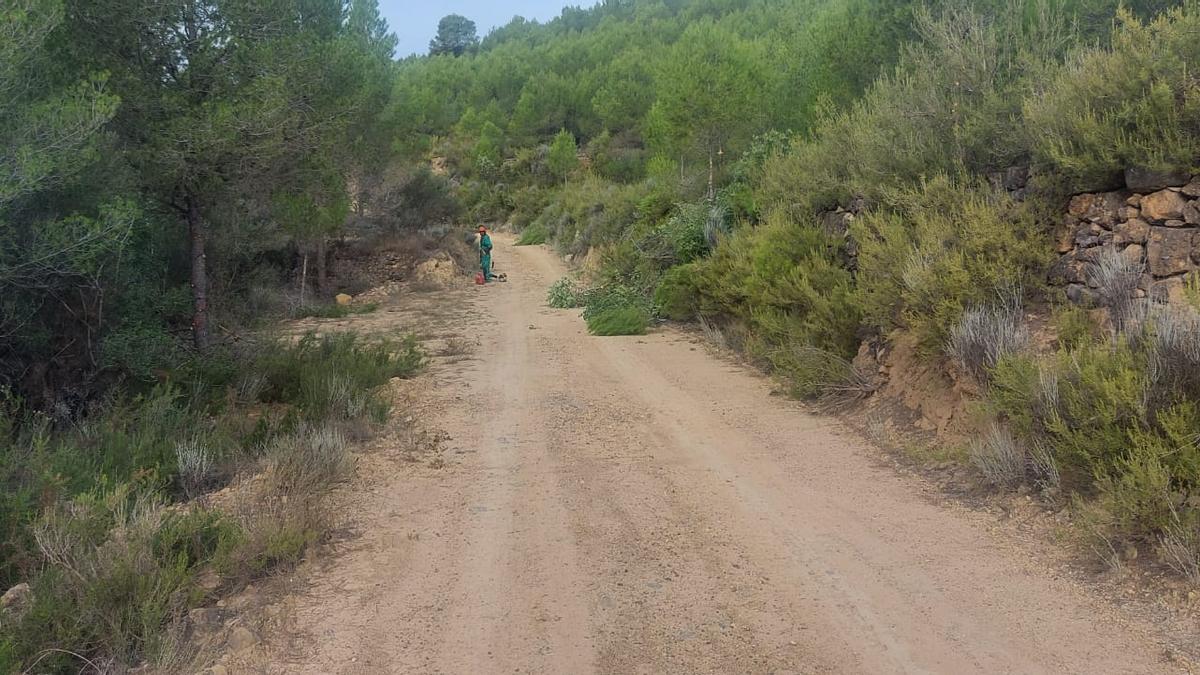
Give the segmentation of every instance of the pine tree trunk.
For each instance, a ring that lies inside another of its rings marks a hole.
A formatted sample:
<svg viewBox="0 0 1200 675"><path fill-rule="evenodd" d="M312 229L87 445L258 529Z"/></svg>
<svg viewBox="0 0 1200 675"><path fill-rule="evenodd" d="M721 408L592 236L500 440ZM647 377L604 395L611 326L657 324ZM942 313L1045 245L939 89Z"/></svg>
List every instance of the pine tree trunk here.
<svg viewBox="0 0 1200 675"><path fill-rule="evenodd" d="M193 199L188 198L186 215L189 231L191 269L190 278L193 301L192 333L195 347L200 350L206 349L211 341L208 323L208 292L206 254L206 226Z"/></svg>
<svg viewBox="0 0 1200 675"><path fill-rule="evenodd" d="M317 273L317 286L319 293L323 296L327 296L327 244L325 236L321 236L318 240L317 245L316 257Z"/></svg>

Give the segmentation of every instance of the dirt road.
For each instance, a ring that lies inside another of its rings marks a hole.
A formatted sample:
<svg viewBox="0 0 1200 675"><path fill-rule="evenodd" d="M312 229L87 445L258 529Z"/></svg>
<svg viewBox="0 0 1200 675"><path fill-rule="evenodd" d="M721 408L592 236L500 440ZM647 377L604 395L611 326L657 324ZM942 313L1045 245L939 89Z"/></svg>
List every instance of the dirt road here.
<svg viewBox="0 0 1200 675"><path fill-rule="evenodd" d="M362 535L324 570L297 601L293 650L269 668L271 672L344 673L972 673L1020 672L1143 673L1170 670L1142 626L1041 565L1002 535L988 532L988 516L938 504L913 477L900 476L835 421L806 414L799 405L771 395L766 379L714 357L683 334L668 330L642 338L593 338L575 312L546 309L544 290L564 269L545 249L512 247L501 237L496 256L510 283L453 292L446 299L467 304L458 329L481 340L471 360L435 367L427 403L439 412L431 422L449 433L443 467L419 465L379 476L348 515Z"/></svg>

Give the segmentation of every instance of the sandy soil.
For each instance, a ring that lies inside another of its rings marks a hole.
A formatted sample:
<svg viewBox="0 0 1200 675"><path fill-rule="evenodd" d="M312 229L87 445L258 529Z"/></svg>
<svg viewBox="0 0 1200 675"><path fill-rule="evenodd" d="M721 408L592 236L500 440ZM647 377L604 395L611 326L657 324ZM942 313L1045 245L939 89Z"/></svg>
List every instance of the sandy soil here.
<svg viewBox="0 0 1200 675"><path fill-rule="evenodd" d="M838 422L808 414L797 404L772 395L768 380L713 356L684 334L667 329L642 338L589 337L577 312L546 309L543 291L565 271L550 251L515 247L497 237L497 261L510 283L445 292L436 299L458 308L447 326L475 345L471 358L434 366L419 401L430 425L447 433L437 462L366 461L371 487L351 494L345 514L359 535L315 573L297 598L288 636L270 636L274 660L263 670L278 673L621 673L1006 672L1143 673L1177 671L1155 644L1156 629L1097 597L990 526L987 515L940 502L918 478L898 474Z"/></svg>

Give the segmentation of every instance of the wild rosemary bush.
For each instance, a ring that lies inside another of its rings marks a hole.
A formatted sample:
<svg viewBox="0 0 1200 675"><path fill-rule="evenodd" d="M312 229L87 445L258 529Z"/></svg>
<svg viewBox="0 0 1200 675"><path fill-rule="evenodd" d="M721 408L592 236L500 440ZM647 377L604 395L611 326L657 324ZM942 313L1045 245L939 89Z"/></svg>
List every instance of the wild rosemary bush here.
<svg viewBox="0 0 1200 675"><path fill-rule="evenodd" d="M1043 285L1042 272L1052 252L1037 210L1029 203L1020 203L983 185L939 176L914 188L893 191L888 204L851 223L851 230L860 247L857 293L869 324L885 333L899 326L914 331L924 347L935 353L946 345L951 330L968 307L989 305L996 293L1008 288L1038 289Z"/></svg>
<svg viewBox="0 0 1200 675"><path fill-rule="evenodd" d="M839 264L840 243L831 239L812 223L793 221L777 210L758 228L738 230L708 257L697 263L692 274L698 293L697 305L700 314L729 316L741 321L767 344L776 348L792 345L808 345L845 357L852 356L858 345L857 335L862 316L851 273Z"/></svg>
<svg viewBox="0 0 1200 675"><path fill-rule="evenodd" d="M1046 450L1064 489L1085 498L1089 531L1108 542L1156 545L1173 531L1200 526L1200 444L1200 381L1200 316L1188 309L1153 309L1143 324L1111 339L1084 341L1041 360L1024 353L1003 357L991 374L990 404L1027 443Z"/></svg>
<svg viewBox="0 0 1200 675"><path fill-rule="evenodd" d="M1073 55L1036 94L1028 98L1023 109L1035 156L1047 177L1059 181L1066 192L1080 192L1120 185L1122 172L1129 168L1187 172L1197 169L1200 155L1200 92L1195 88L1193 66L1200 61L1200 43L1195 38L1200 29L1200 7L1184 3L1145 23L1122 11L1110 44L1083 48Z"/></svg>

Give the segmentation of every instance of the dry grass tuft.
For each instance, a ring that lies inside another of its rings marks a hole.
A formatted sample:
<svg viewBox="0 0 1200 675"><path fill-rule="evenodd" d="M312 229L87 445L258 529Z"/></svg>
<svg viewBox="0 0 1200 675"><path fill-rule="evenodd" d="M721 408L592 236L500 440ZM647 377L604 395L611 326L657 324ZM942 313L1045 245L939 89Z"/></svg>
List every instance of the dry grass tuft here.
<svg viewBox="0 0 1200 675"><path fill-rule="evenodd" d="M996 487L1010 489L1019 485L1024 481L1026 474L1026 452L1014 436L1005 428L998 424L993 424L982 438L975 439L970 447L969 456L972 462L980 471L987 482Z"/></svg>
<svg viewBox="0 0 1200 675"><path fill-rule="evenodd" d="M1003 357L1025 350L1031 341L1029 331L1023 320L1021 310L1021 292L1015 289L1000 294L1000 302L994 305L969 309L962 316L959 321L951 330L946 351L963 369L981 382L986 381L990 372Z"/></svg>

